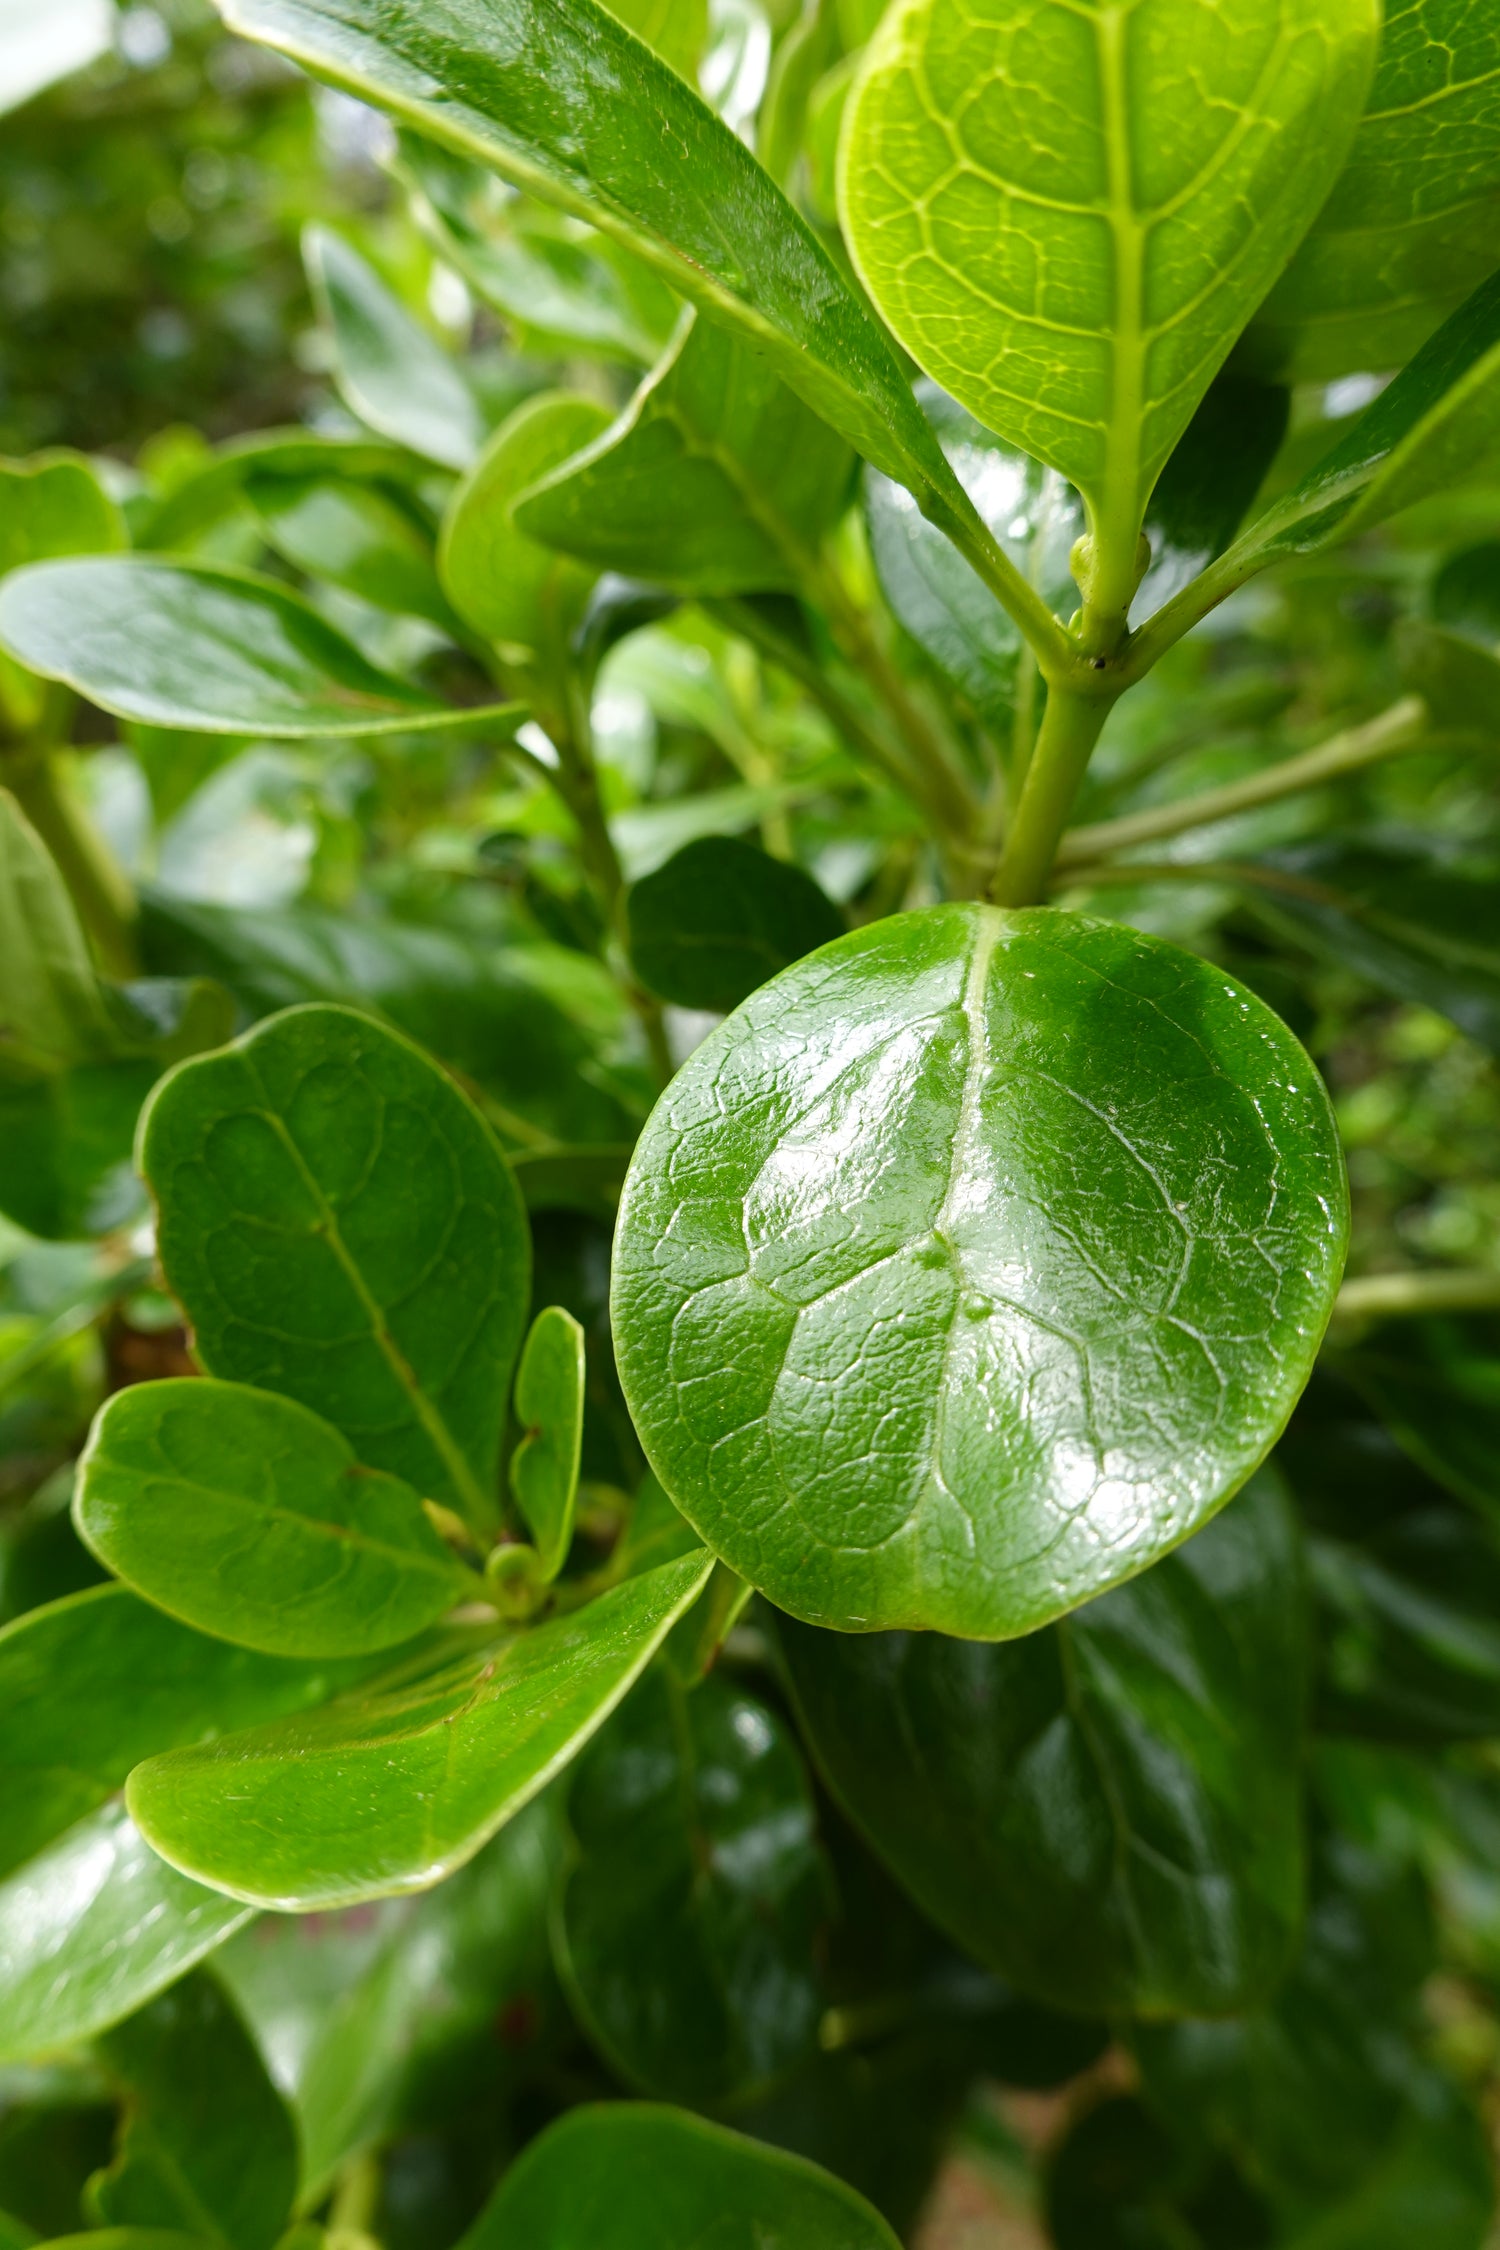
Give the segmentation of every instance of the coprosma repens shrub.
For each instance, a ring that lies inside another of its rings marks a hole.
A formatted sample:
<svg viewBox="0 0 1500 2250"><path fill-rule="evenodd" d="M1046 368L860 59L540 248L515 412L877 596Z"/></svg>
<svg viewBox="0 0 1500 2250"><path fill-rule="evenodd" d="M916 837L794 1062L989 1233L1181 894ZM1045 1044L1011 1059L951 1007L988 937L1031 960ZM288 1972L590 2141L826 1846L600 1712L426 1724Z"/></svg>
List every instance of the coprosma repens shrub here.
<svg viewBox="0 0 1500 2250"><path fill-rule="evenodd" d="M364 182L306 232L305 420L215 445L178 427L129 462L58 450L0 466L0 1420L5 1518L0 1710L0 2243L223 2250L852 2250L940 2242L956 2181L1055 2250L1483 2250L1500 2043L1500 786L1500 6L1479 1L1269 0L481 0L226 0L219 87L254 83L363 135ZM289 124L258 142L262 202L317 209ZM54 124L67 161L121 114L115 81ZM229 192L196 152L174 241ZM11 42L70 34L40 0Z"/></svg>

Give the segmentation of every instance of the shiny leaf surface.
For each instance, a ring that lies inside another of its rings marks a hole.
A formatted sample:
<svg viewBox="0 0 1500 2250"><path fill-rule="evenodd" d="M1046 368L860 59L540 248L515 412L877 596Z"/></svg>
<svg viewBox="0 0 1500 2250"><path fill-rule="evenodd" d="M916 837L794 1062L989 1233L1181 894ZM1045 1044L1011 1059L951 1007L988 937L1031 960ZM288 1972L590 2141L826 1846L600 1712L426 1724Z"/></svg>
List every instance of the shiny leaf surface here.
<svg viewBox="0 0 1500 2250"><path fill-rule="evenodd" d="M700 2107L750 2097L812 2056L822 2006L817 1945L830 1903L807 1780L796 1746L771 1710L713 1677L688 1694L664 1667L654 1668L581 1758L571 1780L567 1811L577 1850L559 1898L555 1927L560 1968L584 2028L619 2077L642 2092Z"/></svg>
<svg viewBox="0 0 1500 2250"><path fill-rule="evenodd" d="M621 417L580 456L565 463L516 499L515 522L523 535L605 569L638 576L685 594L718 595L798 588L814 564L819 543L846 506L855 463L851 450L785 385L764 359L727 332L691 312L685 315L673 344Z"/></svg>
<svg viewBox="0 0 1500 2250"><path fill-rule="evenodd" d="M471 464L485 439L485 425L479 405L456 363L417 322L352 246L326 226L311 225L304 234L304 258L319 310L333 340L335 377L347 406L373 431L444 467L461 471Z"/></svg>
<svg viewBox="0 0 1500 2250"><path fill-rule="evenodd" d="M632 965L647 989L680 1006L723 1012L731 1009L774 974L843 933L844 918L813 879L798 868L733 838L706 838L685 846L661 867L632 886L627 901L629 951Z"/></svg>
<svg viewBox="0 0 1500 2250"><path fill-rule="evenodd" d="M286 587L246 572L138 557L41 563L13 575L0 588L0 640L20 662L49 678L59 679L118 717L171 728L273 739L344 738L483 726L508 732L525 713L516 705L457 710L370 664L346 638Z"/></svg>
<svg viewBox="0 0 1500 2250"><path fill-rule="evenodd" d="M122 2019L171 1984L252 1918L252 1910L184 1878L151 1851L119 1804L103 1804L0 1883L0 2060L10 2062L80 2044Z"/></svg>
<svg viewBox="0 0 1500 2250"><path fill-rule="evenodd" d="M1145 8L1016 7L1013 0L905 0L887 11L869 46L843 125L839 193L846 238L866 288L919 365L990 428L1063 474L1088 496L1095 526L1132 553L1150 490L1217 368L1331 187L1358 121L1373 64L1380 19L1370 0L1287 0L1229 11L1186 0Z"/></svg>
<svg viewBox="0 0 1500 2250"><path fill-rule="evenodd" d="M179 1067L157 1089L143 1124L140 1155L159 1208L158 1250L170 1285L190 1315L199 1356L209 1373L284 1394L334 1422L361 1460L486 1523L497 1510L500 1439L511 1370L525 1320L530 1260L524 1208L510 1171L483 1120L460 1090L408 1041L351 1011L314 1006L285 1012L221 1053Z"/></svg>
<svg viewBox="0 0 1500 2250"><path fill-rule="evenodd" d="M1301 1907L1302 1856L1298 1778L1307 1676L1306 1624L1296 1523L1275 1481L1265 1472L1227 1513L1151 1571L1036 1636L991 1646L930 1635L832 1635L784 1621L780 1634L803 1727L836 1795L927 1914L968 1950L1022 1990L1061 2007L1101 2012L1231 2011L1270 1987L1290 1956Z"/></svg>
<svg viewBox="0 0 1500 2250"><path fill-rule="evenodd" d="M555 661L583 610L595 574L521 535L514 522L514 501L536 480L590 444L609 424L609 413L596 400L568 393L551 393L527 402L503 423L453 500L445 520L439 560L443 583L451 602L470 625L490 639L521 654L545 653Z"/></svg>
<svg viewBox="0 0 1500 2250"><path fill-rule="evenodd" d="M631 1686L677 1618L701 1590L711 1565L701 1551L616 1587L582 1608L506 1639L485 1638L436 1665L426 1659L297 1723L266 1727L149 1760L133 1771L126 1798L133 1817L152 1845L182 1871L253 1903L303 1909L340 1905L431 1884L463 1864L579 1750Z"/></svg>
<svg viewBox="0 0 1500 2250"><path fill-rule="evenodd" d="M363 1467L339 1431L293 1400L239 1384L170 1378L121 1392L104 1406L80 1463L73 1510L81 1537L102 1562L150 1601L203 1632L252 1648L290 1656L354 1656L392 1647L432 1624L477 1584L435 1532L414 1491L398 1479Z"/></svg>
<svg viewBox="0 0 1500 2250"><path fill-rule="evenodd" d="M524 1433L510 1460L511 1491L532 1539L544 1581L554 1579L568 1556L577 1496L583 1427L585 1380L584 1333L578 1321L562 1306L549 1306L539 1313L528 1335L516 1378L514 1418Z"/></svg>
<svg viewBox="0 0 1500 2250"><path fill-rule="evenodd" d="M656 2250L690 2250L710 2239L716 2250L894 2250L895 2237L867 2203L820 2168L680 2111L617 2103L573 2110L530 2144L464 2239L462 2250L520 2250L521 2245L546 2245L548 2250L637 2250L648 2239Z"/></svg>
<svg viewBox="0 0 1500 2250"><path fill-rule="evenodd" d="M1330 1113L1309 1061L1271 1012L1209 965L1122 928L1057 913L948 905L878 922L780 974L696 1050L645 1128L624 1191L615 1253L614 1325L624 1390L651 1462L677 1504L727 1563L794 1616L851 1631L908 1625L998 1639L1026 1632L1141 1569L1206 1521L1263 1457L1306 1379L1342 1267L1346 1189Z"/></svg>

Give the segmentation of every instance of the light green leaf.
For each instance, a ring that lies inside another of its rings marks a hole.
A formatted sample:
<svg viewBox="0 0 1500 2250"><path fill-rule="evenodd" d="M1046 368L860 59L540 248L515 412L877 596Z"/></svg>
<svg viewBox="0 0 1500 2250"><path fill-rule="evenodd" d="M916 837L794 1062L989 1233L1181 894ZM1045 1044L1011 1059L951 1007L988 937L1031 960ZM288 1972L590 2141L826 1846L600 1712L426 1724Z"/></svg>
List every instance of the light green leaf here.
<svg viewBox="0 0 1500 2250"><path fill-rule="evenodd" d="M99 2056L126 2096L126 2109L114 2163L90 2183L88 2199L103 2226L180 2227L229 2250L272 2250L286 2223L297 2186L298 2161L293 2125L238 2014L209 1974L199 1969L98 2041Z"/></svg>
<svg viewBox="0 0 1500 2250"><path fill-rule="evenodd" d="M847 505L854 464L852 452L779 378L767 363L729 334L688 311L669 350L619 419L582 453L534 484L514 501L514 521L523 535L591 563L686 593L715 595L796 588L806 580L821 541Z"/></svg>
<svg viewBox="0 0 1500 2250"><path fill-rule="evenodd" d="M469 1865L425 1894L334 1914L263 1917L215 1957L214 1975L235 1997L294 2112L303 2154L303 2203L312 2202L351 2156L408 2126L451 2114L456 2088L465 2108L507 2095L517 2077L533 2066L556 2006L546 1930L547 1906L561 1858L560 1810L549 1793L518 1814Z"/></svg>
<svg viewBox="0 0 1500 2250"><path fill-rule="evenodd" d="M644 2093L703 2106L752 2097L812 2057L823 2004L819 1949L832 1902L803 1761L783 1724L766 1706L712 1678L690 1694L659 1664L578 1760L567 1802L576 1855L559 1895L555 1923L559 1967L583 2027L618 2077Z"/></svg>
<svg viewBox="0 0 1500 2250"><path fill-rule="evenodd" d="M609 12L650 46L691 84L696 84L697 67L708 35L709 15L707 0L609 0Z"/></svg>
<svg viewBox="0 0 1500 2250"><path fill-rule="evenodd" d="M104 1586L68 1597L26 1614L0 1633L0 1874L8 1874L114 1795L138 1761L156 1751L316 1705L369 1670L368 1664L293 1661L242 1650L196 1634L119 1586Z"/></svg>
<svg viewBox="0 0 1500 2250"><path fill-rule="evenodd" d="M510 1375L526 1317L530 1260L524 1205L501 1152L479 1114L449 1078L404 1038L349 1010L312 1006L286 1011L219 1054L180 1066L157 1089L141 1126L141 1162L159 1205L158 1246L164 1272L192 1321L199 1358L210 1373L294 1398L340 1428L358 1458L487 1525L498 1510L499 1449Z"/></svg>
<svg viewBox="0 0 1500 2250"><path fill-rule="evenodd" d="M167 1379L131 1387L106 1402L80 1461L73 1506L76 1529L100 1561L149 1600L202 1632L251 1648L293 1657L370 1654L408 1640L478 1587L444 1544L409 1485L361 1465L339 1431L293 1400L233 1383Z"/></svg>
<svg viewBox="0 0 1500 2250"><path fill-rule="evenodd" d="M128 548L130 541L121 510L106 492L90 463L81 455L60 451L40 454L26 461L0 461L0 578L27 563L54 558L117 552Z"/></svg>
<svg viewBox="0 0 1500 2250"><path fill-rule="evenodd" d="M1305 1382L1340 1279L1347 1225L1343 1164L1327 1098L1305 1053L1269 1009L1212 965L1122 927L1059 913L952 904L872 924L772 979L696 1050L647 1124L626 1182L616 1240L612 1315L623 1388L649 1459L673 1499L724 1561L792 1615L847 1631L903 1626L1000 1639L1027 1632L1142 1569L1206 1522L1266 1454Z"/></svg>
<svg viewBox="0 0 1500 2250"><path fill-rule="evenodd" d="M1348 373L1399 367L1496 265L1496 221L1500 214L1500 114L1495 99L1500 70L1500 25L1491 11L1464 0L1387 0L1379 61L1366 109L1339 180L1302 245L1251 325L1245 354L1285 379L1319 382Z"/></svg>
<svg viewBox="0 0 1500 2250"><path fill-rule="evenodd" d="M0 1884L0 2062L23 2060L89 2040L170 1985L252 1918L252 1910L185 1879L148 1848L120 1804L103 1804Z"/></svg>
<svg viewBox="0 0 1500 2250"><path fill-rule="evenodd" d="M240 506L251 479L380 480L399 485L431 473L404 449L370 437L326 434L297 427L253 433L230 441L209 455L200 467L156 501L137 523L135 545L141 551L186 552Z"/></svg>
<svg viewBox="0 0 1500 2250"><path fill-rule="evenodd" d="M261 470L246 475L244 490L270 545L292 567L345 588L378 609L424 618L450 632L455 622L437 581L431 536L390 496L370 486L326 477L286 476Z"/></svg>
<svg viewBox="0 0 1500 2250"><path fill-rule="evenodd" d="M477 727L505 734L526 714L516 705L457 710L368 662L355 646L287 587L249 572L136 557L42 563L15 574L0 587L0 639L21 664L68 684L116 716L166 727L276 739L365 736Z"/></svg>
<svg viewBox="0 0 1500 2250"><path fill-rule="evenodd" d="M656 268L671 287L761 350L789 386L873 463L909 485L970 552L991 552L986 536L930 434L883 332L840 278L827 253L734 133L667 66L642 54L640 45L592 0L456 0L439 25L391 10L386 0L225 0L230 28L273 47L557 207L594 223Z"/></svg>
<svg viewBox="0 0 1500 2250"><path fill-rule="evenodd" d="M460 1866L571 1759L624 1696L675 1621L699 1594L712 1565L702 1550L613 1588L582 1608L501 1640L488 1639L436 1667L426 1659L291 1725L273 1725L146 1761L130 1777L126 1802L148 1842L182 1871L246 1901L288 1909L319 1909L427 1886Z"/></svg>
<svg viewBox="0 0 1500 2250"><path fill-rule="evenodd" d="M574 2108L533 2141L510 2169L459 2250L511 2250L520 2244L553 2250L639 2250L648 2239L655 2250L694 2250L711 2240L714 2250L895 2250L896 2238L871 2206L821 2167L678 2110L623 2103Z"/></svg>
<svg viewBox="0 0 1500 2250"><path fill-rule="evenodd" d="M1023 1991L1060 2008L1097 2013L1233 2012L1267 1993L1289 1963L1303 1909L1301 1774L1308 1678L1307 1619L1297 1522L1277 1480L1265 1471L1212 1525L1148 1572L1040 1633L998 1646L920 1635L832 1635L783 1620L779 1632L802 1727L836 1797L921 1907L966 1950Z"/></svg>
<svg viewBox="0 0 1500 2250"><path fill-rule="evenodd" d="M511 1458L511 1490L535 1545L543 1579L549 1583L561 1569L570 1548L580 1466L585 1386L584 1331L564 1307L553 1305L537 1314L523 1350L515 1388L515 1418L524 1433Z"/></svg>
<svg viewBox="0 0 1500 2250"><path fill-rule="evenodd" d="M594 400L570 393L551 393L526 402L503 423L451 503L444 525L438 559L443 585L456 610L477 630L523 661L533 653L547 654L555 664L581 614L596 575L521 536L512 519L517 496L544 474L589 444L609 423L608 411Z"/></svg>
<svg viewBox="0 0 1500 2250"><path fill-rule="evenodd" d="M1136 541L1152 486L1227 352L1323 201L1352 139L1373 67L1380 18L1374 0L1174 0L1025 5L1018 0L897 0L872 38L843 126L839 200L850 249L866 288L917 362L989 427L1068 477L1086 496L1112 590L1102 606L1124 612L1133 578Z"/></svg>
<svg viewBox="0 0 1500 2250"><path fill-rule="evenodd" d="M414 217L436 251L459 272L481 299L503 315L521 344L555 355L582 350L644 366L654 364L669 341L680 309L679 300L654 271L614 240L504 187L491 173L414 133L401 133L395 173L411 197Z"/></svg>
<svg viewBox="0 0 1500 2250"><path fill-rule="evenodd" d="M800 869L738 840L716 836L686 845L661 867L632 886L627 896L628 942L631 964L647 989L680 1006L723 1012L734 1007L771 976L844 932L844 918L818 885Z"/></svg>
<svg viewBox="0 0 1500 2250"><path fill-rule="evenodd" d="M361 255L329 228L314 223L303 232L304 259L319 312L333 340L335 380L349 409L377 433L442 466L457 470L468 468L485 440L482 410L457 364L411 316Z"/></svg>
<svg viewBox="0 0 1500 2250"><path fill-rule="evenodd" d="M0 1077L32 1079L66 1070L75 1064L113 1060L120 1049L120 1026L112 1014L70 896L55 863L10 792L0 788Z"/></svg>

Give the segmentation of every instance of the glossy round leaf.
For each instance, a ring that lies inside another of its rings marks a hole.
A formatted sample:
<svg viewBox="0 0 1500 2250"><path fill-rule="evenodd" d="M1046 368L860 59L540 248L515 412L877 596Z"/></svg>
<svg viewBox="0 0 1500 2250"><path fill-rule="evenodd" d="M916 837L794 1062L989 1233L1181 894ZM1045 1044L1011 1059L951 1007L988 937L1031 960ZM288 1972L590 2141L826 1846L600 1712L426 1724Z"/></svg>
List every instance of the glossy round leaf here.
<svg viewBox="0 0 1500 2250"><path fill-rule="evenodd" d="M909 1626L989 1639L1025 1633L1140 1570L1204 1523L1250 1473L1277 1436L1310 1370L1341 1273L1347 1224L1345 1175L1328 1100L1303 1050L1261 1002L1210 964L1127 928L1052 911L948 905L899 916L835 942L772 980L697 1049L648 1122L625 1185L616 1244L613 1320L624 1390L653 1468L686 1517L730 1566L793 1615L848 1631Z"/></svg>
<svg viewBox="0 0 1500 2250"><path fill-rule="evenodd" d="M711 1677L689 1694L658 1664L579 1760L567 1806L577 1854L559 1898L556 1926L560 1968L584 2028L623 2080L644 2092L700 2107L752 2095L812 2057L822 2005L818 1944L830 1902L805 1769L783 1722L757 1701Z"/></svg>
<svg viewBox="0 0 1500 2250"><path fill-rule="evenodd" d="M817 2166L678 2110L622 2103L574 2108L527 2147L462 2242L461 2250L644 2250L777 2250L895 2250L895 2238L879 2215L852 2190Z"/></svg>

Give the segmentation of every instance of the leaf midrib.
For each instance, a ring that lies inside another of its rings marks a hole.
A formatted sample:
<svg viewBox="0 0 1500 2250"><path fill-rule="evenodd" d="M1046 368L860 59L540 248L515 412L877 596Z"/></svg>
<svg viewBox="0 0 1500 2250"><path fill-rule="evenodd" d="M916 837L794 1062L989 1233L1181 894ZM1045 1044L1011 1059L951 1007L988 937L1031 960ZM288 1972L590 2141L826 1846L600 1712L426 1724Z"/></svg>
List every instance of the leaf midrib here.
<svg viewBox="0 0 1500 2250"><path fill-rule="evenodd" d="M361 1528L342 1525L334 1519L305 1513L280 1501L257 1501L239 1493L169 1471L154 1468L143 1473L151 1485L201 1501L206 1497L225 1513L290 1526L312 1538L325 1539L396 1564L407 1570L420 1571L449 1583L463 1567L455 1562L450 1570L443 1560L423 1553L420 1548L404 1548L379 1540ZM138 1473L120 1465L112 1473L127 1479ZM414 1507L420 1504L412 1493Z"/></svg>

